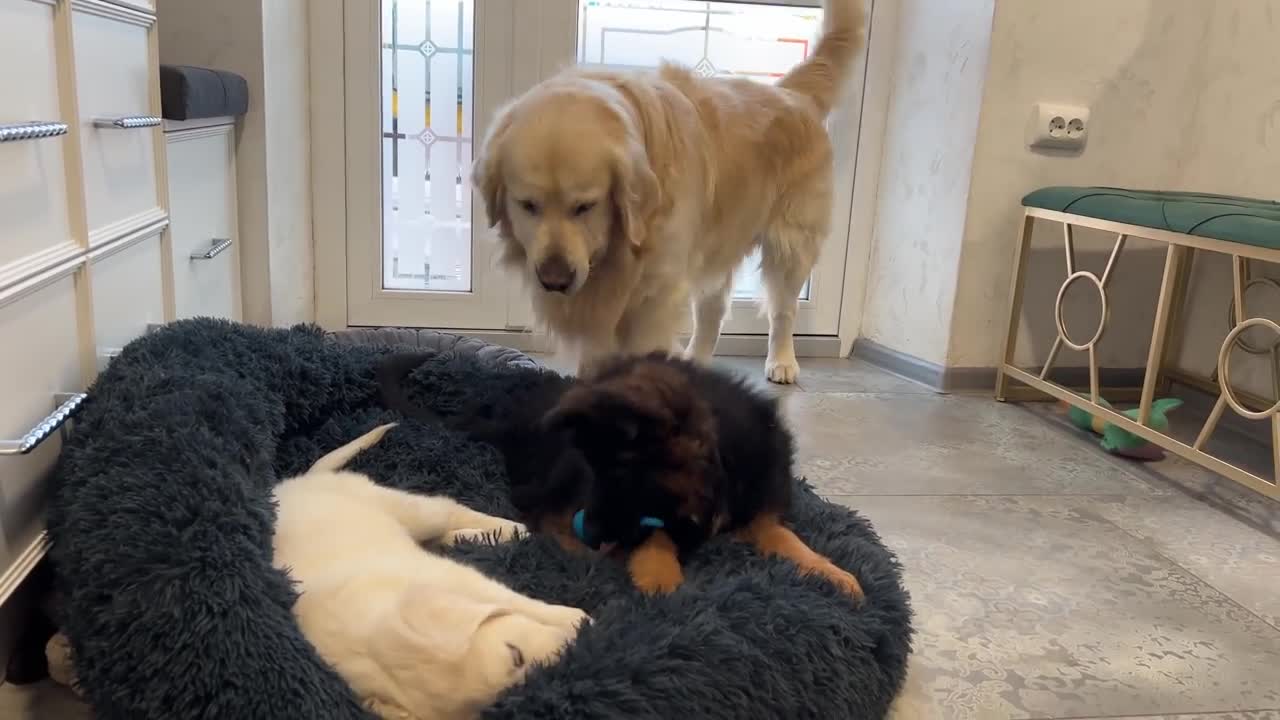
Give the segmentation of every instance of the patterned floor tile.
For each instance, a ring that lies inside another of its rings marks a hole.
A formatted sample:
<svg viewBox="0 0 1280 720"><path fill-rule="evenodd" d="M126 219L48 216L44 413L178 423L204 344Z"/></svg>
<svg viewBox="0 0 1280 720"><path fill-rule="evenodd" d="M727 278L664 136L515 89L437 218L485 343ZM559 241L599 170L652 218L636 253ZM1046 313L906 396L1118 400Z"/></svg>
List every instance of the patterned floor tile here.
<svg viewBox="0 0 1280 720"><path fill-rule="evenodd" d="M897 709L897 717L956 719L1101 717L1226 711L1280 707L1276 668L1280 666L1280 631L1161 555L1145 541L1113 525L1095 509L1090 497L862 497L840 499L868 516L901 558L915 607L919 632L909 686Z"/></svg>
<svg viewBox="0 0 1280 720"><path fill-rule="evenodd" d="M800 469L820 492L835 494L935 495L944 494L1099 494L1150 495L1169 491L1140 479L1110 457L1092 448L1086 439L1073 436L1018 409L980 397L867 394L795 394L784 400L799 446Z"/></svg>

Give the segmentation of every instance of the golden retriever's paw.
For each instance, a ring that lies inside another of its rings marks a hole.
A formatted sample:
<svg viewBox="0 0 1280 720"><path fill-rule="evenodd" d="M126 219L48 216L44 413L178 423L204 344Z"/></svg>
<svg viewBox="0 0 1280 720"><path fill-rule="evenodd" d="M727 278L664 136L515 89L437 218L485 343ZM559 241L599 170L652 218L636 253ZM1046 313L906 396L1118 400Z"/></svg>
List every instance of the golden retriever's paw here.
<svg viewBox="0 0 1280 720"><path fill-rule="evenodd" d="M692 339L688 346L682 350L679 350L675 355L682 358L683 360L701 365L709 365L713 358L714 345L712 345L712 351L708 352L704 348L696 347Z"/></svg>
<svg viewBox="0 0 1280 720"><path fill-rule="evenodd" d="M507 521L495 528L488 531L492 534L496 534L497 542L511 542L519 540L529 535L529 531L525 525L519 522L513 521Z"/></svg>
<svg viewBox="0 0 1280 720"><path fill-rule="evenodd" d="M442 541L444 545L449 546L464 542L480 542L503 543L518 540L528 535L527 528L522 524L514 521L510 521L501 525L488 528L464 528L447 532Z"/></svg>
<svg viewBox="0 0 1280 720"><path fill-rule="evenodd" d="M799 371L799 365L795 358L771 358L766 360L766 374L769 381L778 384L793 384L798 381Z"/></svg>
<svg viewBox="0 0 1280 720"><path fill-rule="evenodd" d="M548 605L544 612L545 617L541 619L554 626L575 632L592 623L591 617L584 611L580 609L566 606Z"/></svg>

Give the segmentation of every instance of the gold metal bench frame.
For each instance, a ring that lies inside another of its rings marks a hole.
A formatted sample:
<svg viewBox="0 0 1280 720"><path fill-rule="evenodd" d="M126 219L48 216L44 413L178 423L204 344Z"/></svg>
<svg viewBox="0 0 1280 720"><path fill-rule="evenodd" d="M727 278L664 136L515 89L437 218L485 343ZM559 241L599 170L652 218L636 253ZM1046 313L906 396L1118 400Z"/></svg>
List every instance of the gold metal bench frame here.
<svg viewBox="0 0 1280 720"><path fill-rule="evenodd" d="M1192 462L1238 482L1272 498L1280 498L1280 324L1263 317L1246 318L1244 296L1248 286L1271 280L1249 278L1249 259L1280 264L1280 251L1037 208L1026 208L1014 257L1009 299L1009 321L995 392L997 400L1004 401L1010 396L1012 379L1106 420ZM1157 241L1168 245L1140 399L1138 422L1100 404L1100 386L1096 347L1110 319L1107 291L1117 259L1130 236ZM1233 272L1233 326L1219 350L1216 377L1204 378L1176 367L1174 352L1177 348L1193 254L1199 250L1232 256ZM1055 308L1057 336L1038 375L1014 365L1032 228L1037 219L1061 223L1068 275L1058 293ZM1246 419L1270 419L1273 470L1271 478L1262 477L1203 451L1205 444L1216 429L1227 406ZM1191 446L1146 426L1158 385L1174 380L1217 394L1217 402ZM1240 394L1231 387L1229 354L1246 329L1257 326L1267 327L1278 337L1268 348L1243 347L1251 353L1270 353L1274 400ZM1095 334L1085 343L1070 340L1062 320L1063 297L1069 285L1083 280L1092 283L1102 299L1102 316ZM1116 234L1116 239L1102 276L1077 268L1073 232L1077 225ZM1088 353L1089 387L1088 398L1047 379L1063 346Z"/></svg>

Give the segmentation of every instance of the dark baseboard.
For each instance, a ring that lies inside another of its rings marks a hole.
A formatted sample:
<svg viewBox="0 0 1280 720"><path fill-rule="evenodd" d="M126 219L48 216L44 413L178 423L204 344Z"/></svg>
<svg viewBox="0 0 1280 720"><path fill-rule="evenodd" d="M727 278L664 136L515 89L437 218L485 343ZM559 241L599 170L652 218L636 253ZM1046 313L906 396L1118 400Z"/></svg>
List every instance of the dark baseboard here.
<svg viewBox="0 0 1280 720"><path fill-rule="evenodd" d="M996 367L948 367L907 354L864 339L859 339L854 345L852 356L903 377L920 383L942 393L993 393L997 372ZM1100 368L1099 378L1103 387L1140 387L1145 373L1144 368ZM1067 387L1087 387L1089 383L1088 369L1083 367L1063 367L1052 370L1048 379Z"/></svg>

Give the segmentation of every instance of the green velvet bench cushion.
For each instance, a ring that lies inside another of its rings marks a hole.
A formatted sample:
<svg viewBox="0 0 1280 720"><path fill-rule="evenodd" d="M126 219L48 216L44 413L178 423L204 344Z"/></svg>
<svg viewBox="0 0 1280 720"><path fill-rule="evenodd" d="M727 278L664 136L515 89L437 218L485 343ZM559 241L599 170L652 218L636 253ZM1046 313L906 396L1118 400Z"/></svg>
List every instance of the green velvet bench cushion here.
<svg viewBox="0 0 1280 720"><path fill-rule="evenodd" d="M1137 191L1117 188L1053 186L1036 190L1023 198L1023 206L1062 212L1081 216L1260 247L1280 250L1280 203L1255 199L1198 193Z"/></svg>

